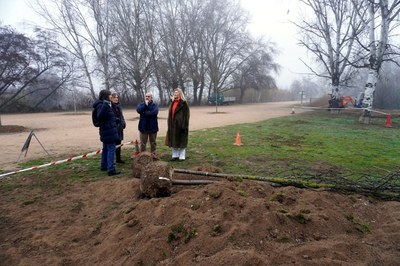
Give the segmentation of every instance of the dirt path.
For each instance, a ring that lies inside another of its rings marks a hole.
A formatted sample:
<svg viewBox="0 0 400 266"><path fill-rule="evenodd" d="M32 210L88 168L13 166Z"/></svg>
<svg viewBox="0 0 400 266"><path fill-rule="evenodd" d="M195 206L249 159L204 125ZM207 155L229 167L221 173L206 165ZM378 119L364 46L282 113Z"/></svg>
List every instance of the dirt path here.
<svg viewBox="0 0 400 266"><path fill-rule="evenodd" d="M35 132L35 136L39 139L40 143L33 136L26 156L23 152L20 161L25 161L40 157L48 156L39 143L54 157L64 156L75 156L94 151L100 148L101 144L98 134L98 129L92 126L90 112L75 113L54 113L22 114L2 115L2 125L16 125L23 126ZM196 130L240 123L261 121L271 118L290 115L292 106L298 102L275 102L247 105L218 106L218 113L215 113L215 106L191 107L190 130ZM21 153L21 149L29 135L29 131L26 132L0 135L1 139L0 148L3 154L0 158L0 169L7 170L13 170L17 169L17 161ZM131 141L139 138L137 127L138 114L132 109L124 109L124 116L127 121L127 127L125 131L125 142ZM159 115L159 136L164 136L166 129L167 108L161 108ZM302 110L296 110L297 114Z"/></svg>

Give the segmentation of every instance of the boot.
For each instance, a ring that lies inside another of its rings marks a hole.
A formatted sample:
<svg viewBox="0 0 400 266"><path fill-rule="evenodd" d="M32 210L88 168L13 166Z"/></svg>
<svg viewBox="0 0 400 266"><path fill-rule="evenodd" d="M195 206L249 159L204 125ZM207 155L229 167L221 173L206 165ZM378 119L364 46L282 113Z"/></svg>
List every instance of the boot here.
<svg viewBox="0 0 400 266"><path fill-rule="evenodd" d="M121 148L117 148L116 151L116 162L119 163L123 164L126 162L121 159Z"/></svg>
<svg viewBox="0 0 400 266"><path fill-rule="evenodd" d="M121 171L115 170L111 172L108 172L108 176L113 176L121 174Z"/></svg>

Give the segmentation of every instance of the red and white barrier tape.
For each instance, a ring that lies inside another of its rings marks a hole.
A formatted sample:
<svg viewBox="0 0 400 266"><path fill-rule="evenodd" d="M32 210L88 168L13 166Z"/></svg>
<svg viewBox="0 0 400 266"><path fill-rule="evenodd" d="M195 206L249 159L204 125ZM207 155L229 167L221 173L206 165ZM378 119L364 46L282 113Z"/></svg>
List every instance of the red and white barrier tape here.
<svg viewBox="0 0 400 266"><path fill-rule="evenodd" d="M14 171L2 174L0 174L0 179L1 179L7 176L32 170L36 170L42 168L54 165L72 161L89 157L96 155L98 155L102 153L102 149L89 153L77 156L73 157L69 157L69 158L44 164L38 166L34 166L32 167ZM129 141L131 142L123 143L121 144L116 146L117 148L126 145L135 143L135 141Z"/></svg>
<svg viewBox="0 0 400 266"><path fill-rule="evenodd" d="M322 107L318 107L302 106L294 106L294 108L305 109L310 109L327 110L360 110L364 111L365 110L369 110L366 108L357 108L353 107L339 108ZM368 111L372 112L379 113L377 114L389 115L389 113L387 113L371 109Z"/></svg>

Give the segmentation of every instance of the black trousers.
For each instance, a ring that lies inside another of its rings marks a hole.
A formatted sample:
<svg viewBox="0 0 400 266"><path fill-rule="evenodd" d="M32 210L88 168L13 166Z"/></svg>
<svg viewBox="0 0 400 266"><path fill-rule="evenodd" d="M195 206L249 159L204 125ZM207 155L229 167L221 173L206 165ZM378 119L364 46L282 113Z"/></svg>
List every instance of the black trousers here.
<svg viewBox="0 0 400 266"><path fill-rule="evenodd" d="M115 155L116 153L116 160L117 162L121 161L121 147L117 147L119 148L116 148ZM116 143L117 146L121 144L121 140L118 140Z"/></svg>

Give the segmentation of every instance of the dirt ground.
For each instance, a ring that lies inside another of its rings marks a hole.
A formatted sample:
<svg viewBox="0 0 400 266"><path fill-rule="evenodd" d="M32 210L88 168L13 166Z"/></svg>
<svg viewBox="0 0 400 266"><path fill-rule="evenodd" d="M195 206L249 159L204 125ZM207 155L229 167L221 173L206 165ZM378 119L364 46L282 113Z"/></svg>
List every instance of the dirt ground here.
<svg viewBox="0 0 400 266"><path fill-rule="evenodd" d="M57 158L64 155L68 157L90 152L95 151L101 148L101 144L98 133L98 129L93 126L91 120L91 111L86 112L70 113L53 113L23 114L1 115L2 125L7 127L14 126L23 127L27 130L17 133L0 132L1 141L0 146L3 155L0 158L0 169L7 170L13 170L17 169L16 160L25 161L40 157L47 157L46 151L51 155ZM190 130L196 130L240 123L261 121L269 118L290 115L292 106L298 102L279 102L275 103L266 103L250 105L241 105L219 106L217 112L215 106L191 107ZM138 119L138 115L134 109L124 109L124 116L127 121L127 126L124 132L124 142L134 141L140 137L137 129ZM167 108L160 108L159 117L159 136L164 136L166 131L167 121ZM35 130L25 158L25 152L21 153L21 150L28 137L31 130ZM295 110L296 113L306 111L297 108Z"/></svg>
<svg viewBox="0 0 400 266"><path fill-rule="evenodd" d="M399 265L400 255L400 202L383 202L357 195L342 195L323 190L302 189L291 187L275 187L270 184L252 181L229 181L224 179L217 183L197 186L174 186L171 197L147 199L140 198L138 178L107 178L92 182L67 182L62 177L64 173L59 172L50 178L41 180L42 186L33 185L38 182L33 175L17 180L26 186L2 190L0 196L0 265L267 265ZM0 160L2 169L13 168L30 129L34 129L39 140L50 153L60 155L67 154L74 155L99 149L97 130L92 127L89 112L77 115L57 114L11 115L2 116L2 125L22 125L29 131L14 134L8 133L0 134L2 154ZM214 114L215 108L205 107L191 109L191 130L213 127L221 125L256 121L291 114L291 103L270 103L261 105L229 106L219 108L220 114ZM125 110L125 116L128 121L126 141L137 138L137 117L133 110ZM36 140L32 140L31 146L25 160L45 156L44 152ZM166 115L163 109L160 115L160 135L165 133ZM193 179L198 177L174 173L174 179Z"/></svg>

